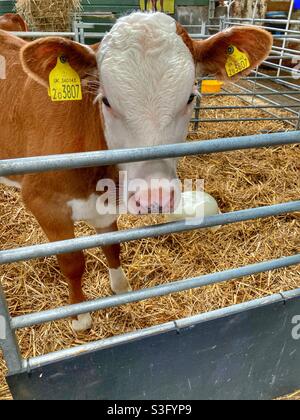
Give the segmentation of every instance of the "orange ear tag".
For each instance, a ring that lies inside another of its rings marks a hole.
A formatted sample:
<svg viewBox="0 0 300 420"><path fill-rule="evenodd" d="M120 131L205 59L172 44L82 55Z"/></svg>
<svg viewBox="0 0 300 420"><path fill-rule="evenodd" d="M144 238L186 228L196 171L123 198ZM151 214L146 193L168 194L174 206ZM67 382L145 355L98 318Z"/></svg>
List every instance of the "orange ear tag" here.
<svg viewBox="0 0 300 420"><path fill-rule="evenodd" d="M250 61L247 55L239 50L238 48L232 45L230 45L227 50L227 55L228 55L226 64L225 66L228 77L232 77L241 72L251 67Z"/></svg>
<svg viewBox="0 0 300 420"><path fill-rule="evenodd" d="M76 71L70 66L66 57L60 56L57 61L56 67L50 72L49 79L49 89L48 93L51 98L52 102L71 101L77 101L82 100L82 92L81 81L80 77Z"/></svg>

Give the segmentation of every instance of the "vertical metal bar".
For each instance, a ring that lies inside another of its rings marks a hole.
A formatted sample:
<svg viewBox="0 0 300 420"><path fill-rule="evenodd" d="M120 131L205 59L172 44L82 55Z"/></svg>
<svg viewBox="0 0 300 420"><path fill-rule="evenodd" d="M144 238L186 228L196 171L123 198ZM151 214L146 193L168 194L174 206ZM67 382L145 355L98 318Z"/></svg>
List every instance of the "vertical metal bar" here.
<svg viewBox="0 0 300 420"><path fill-rule="evenodd" d="M289 34L288 31L290 28L290 23L294 7L294 0L291 0L290 8L289 12L288 19L286 27L285 35L287 36ZM283 57L285 53L285 49L287 45L288 40L289 39L285 38L283 40L281 56ZM282 57L279 63L279 67L277 73L277 77L280 77L281 73L281 67L283 63L283 59Z"/></svg>
<svg viewBox="0 0 300 420"><path fill-rule="evenodd" d="M221 17L220 20L220 32L224 30L228 27L229 27L229 24L226 24L226 20L225 16L223 17Z"/></svg>
<svg viewBox="0 0 300 420"><path fill-rule="evenodd" d="M197 132L199 128L199 122L201 109L202 99L202 92L201 94L202 88L202 80L198 85L198 89L200 93L197 97L196 102L195 119L194 127L194 131Z"/></svg>
<svg viewBox="0 0 300 420"><path fill-rule="evenodd" d="M10 373L16 373L22 370L22 359L18 343L14 332L11 327L11 320L2 286L0 285L0 347L2 350L5 362Z"/></svg>
<svg viewBox="0 0 300 420"><path fill-rule="evenodd" d="M254 25L255 24L257 9L258 4L259 0L256 0L253 11L252 18L252 25Z"/></svg>
<svg viewBox="0 0 300 420"><path fill-rule="evenodd" d="M80 27L80 43L85 44L85 35L84 28L82 27Z"/></svg>
<svg viewBox="0 0 300 420"><path fill-rule="evenodd" d="M298 122L296 126L296 130L299 130L300 128L300 110L298 115L299 117Z"/></svg>
<svg viewBox="0 0 300 420"><path fill-rule="evenodd" d="M255 74L255 78L253 82L252 97L252 105L256 104L255 103L257 87L258 79L258 75L259 67L256 67Z"/></svg>
<svg viewBox="0 0 300 420"><path fill-rule="evenodd" d="M215 5L215 0L209 0L209 20L212 21L210 20L214 19Z"/></svg>
<svg viewBox="0 0 300 420"><path fill-rule="evenodd" d="M72 29L75 34L74 39L77 43L78 42L80 41L79 37L78 28L78 23L76 19L77 18L75 18L72 23Z"/></svg>
<svg viewBox="0 0 300 420"><path fill-rule="evenodd" d="M202 84L202 79L199 83L198 81L198 90L200 93L201 94L197 96L196 103L195 118L194 127L194 131L197 132L199 128L199 121L201 109L202 95L201 96ZM206 33L206 23L204 22L202 22L201 31L201 35L205 35Z"/></svg>

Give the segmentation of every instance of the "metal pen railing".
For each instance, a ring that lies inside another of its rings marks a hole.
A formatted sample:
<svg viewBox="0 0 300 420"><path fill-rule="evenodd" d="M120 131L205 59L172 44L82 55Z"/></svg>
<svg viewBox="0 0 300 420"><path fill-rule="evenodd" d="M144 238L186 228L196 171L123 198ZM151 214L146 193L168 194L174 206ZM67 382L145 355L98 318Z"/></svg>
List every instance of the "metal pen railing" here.
<svg viewBox="0 0 300 420"><path fill-rule="evenodd" d="M67 356L80 354L105 346L107 342L116 342L132 338L142 337L154 331L165 331L166 325L144 330L107 340L86 344L81 346L26 360L22 359L15 334L16 330L77 315L113 307L204 286L293 265L300 264L300 254L256 264L179 281L143 290L63 307L41 312L11 318L7 306L3 291L0 286L0 316L6 320L6 339L0 339L0 345L10 373L14 373L37 366L43 363L61 360ZM293 131L284 133L207 141L184 143L174 146L158 146L154 148L127 149L54 156L8 160L0 162L0 176L32 173L77 168L110 165L120 163L131 162L199 154L215 153L236 150L257 148L271 146L300 144L300 132ZM78 238L66 241L56 242L9 250L0 251L0 264L6 264L102 246L169 234L247 221L300 211L300 201L290 202L253 209L249 209L208 217L202 220L181 221L111 233ZM169 328L174 328L174 323L168 323Z"/></svg>

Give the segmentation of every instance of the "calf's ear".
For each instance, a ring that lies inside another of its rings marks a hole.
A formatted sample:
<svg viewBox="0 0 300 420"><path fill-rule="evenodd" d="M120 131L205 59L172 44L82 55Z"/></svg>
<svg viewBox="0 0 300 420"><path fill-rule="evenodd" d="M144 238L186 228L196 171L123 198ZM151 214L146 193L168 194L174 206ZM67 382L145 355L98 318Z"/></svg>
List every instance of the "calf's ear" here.
<svg viewBox="0 0 300 420"><path fill-rule="evenodd" d="M52 69L56 66L57 60L61 56L65 57L73 69L83 78L94 72L97 66L96 55L94 50L88 47L67 39L56 37L49 37L51 38L40 39L27 44L20 50L22 66L24 70L28 75L39 83L47 87L49 86L49 75Z"/></svg>
<svg viewBox="0 0 300 420"><path fill-rule="evenodd" d="M234 27L219 33L203 41L193 41L193 54L199 68L201 75L211 75L220 80L232 80L249 74L252 70L263 62L268 56L272 48L273 42L273 38L270 33L262 29L252 26ZM228 52L232 46L236 47L240 52L244 53L248 57L250 65L247 69L239 73L233 77L229 77L226 71L226 65L228 58Z"/></svg>
<svg viewBox="0 0 300 420"><path fill-rule="evenodd" d="M21 16L22 15L16 14L13 17L13 21L19 24L21 29L23 30L21 31L28 32L29 30L28 26L27 24Z"/></svg>

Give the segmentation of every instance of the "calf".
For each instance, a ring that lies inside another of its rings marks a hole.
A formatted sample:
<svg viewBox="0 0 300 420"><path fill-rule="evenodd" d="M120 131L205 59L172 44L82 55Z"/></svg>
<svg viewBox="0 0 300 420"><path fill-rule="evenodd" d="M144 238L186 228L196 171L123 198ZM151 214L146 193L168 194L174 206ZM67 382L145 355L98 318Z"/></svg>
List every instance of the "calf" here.
<svg viewBox="0 0 300 420"><path fill-rule="evenodd" d="M120 19L105 37L99 47L90 48L67 39L52 37L28 43L5 32L0 32L0 55L4 56L7 64L7 79L0 82L0 159L150 146L180 143L186 137L196 95L195 80L197 66L200 73L213 75L219 79L228 80L225 69L229 54L233 45L249 57L250 67L237 75L242 77L267 57L273 42L269 33L254 27L233 28L203 41L193 41L184 29L170 17L162 13L142 13L138 12ZM51 242L74 238L74 223L79 220L88 221L99 233L117 230L116 214L102 214L96 210L96 203L101 193L96 191L98 182L107 178L115 181L120 170L125 171L129 180L144 179L144 187L133 193L128 193L128 197L136 203L136 213L174 210L174 191L152 187L151 180L176 180L176 159L165 159L150 162L123 164L116 167L101 167L19 176L2 179L4 183L20 188L25 205L34 215ZM59 59L68 62L80 77L84 88L82 101L66 102L51 102L48 95L49 75ZM70 303L78 303L84 300L81 284L86 265L82 251L58 256L58 261L62 272L70 282ZM112 291L122 293L130 290L130 285L121 268L119 244L103 248L108 264ZM91 316L83 315L72 321L75 330L83 330L91 327ZM100 89L96 96L87 86L96 76L99 80Z"/></svg>
<svg viewBox="0 0 300 420"><path fill-rule="evenodd" d="M26 23L22 17L18 14L15 14L9 13L2 16L0 16L0 29L8 31L21 32L26 32L28 31L28 27Z"/></svg>

